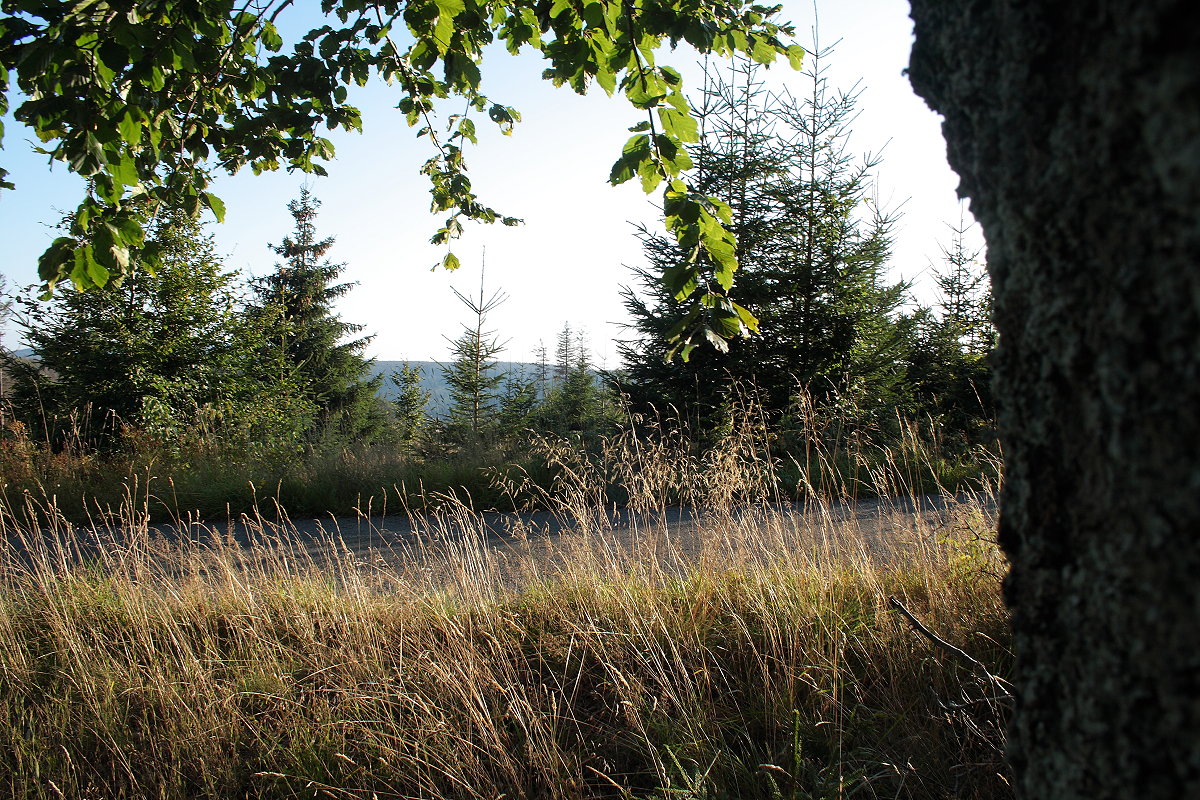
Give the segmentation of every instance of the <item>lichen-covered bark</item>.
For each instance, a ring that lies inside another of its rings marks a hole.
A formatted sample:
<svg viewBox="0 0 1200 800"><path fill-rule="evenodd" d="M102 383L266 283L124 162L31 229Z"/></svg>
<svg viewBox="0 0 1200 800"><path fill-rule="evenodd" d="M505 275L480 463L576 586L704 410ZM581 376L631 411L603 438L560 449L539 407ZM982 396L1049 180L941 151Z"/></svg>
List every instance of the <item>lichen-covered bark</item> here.
<svg viewBox="0 0 1200 800"><path fill-rule="evenodd" d="M1001 342L996 379L1007 470L999 536L1013 563L1007 587L1018 651L1018 708L1011 739L1019 794L1029 798L1200 798L1200 28L1195 0L912 0L916 37L911 66L912 85L944 117L949 156L987 238Z"/></svg>

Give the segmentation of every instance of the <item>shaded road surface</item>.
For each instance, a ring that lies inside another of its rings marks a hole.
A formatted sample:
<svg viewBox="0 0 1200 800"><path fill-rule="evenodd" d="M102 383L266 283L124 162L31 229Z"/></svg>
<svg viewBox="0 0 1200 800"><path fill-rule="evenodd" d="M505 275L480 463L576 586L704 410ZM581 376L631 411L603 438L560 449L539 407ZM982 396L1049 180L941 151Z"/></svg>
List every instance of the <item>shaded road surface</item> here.
<svg viewBox="0 0 1200 800"><path fill-rule="evenodd" d="M460 509L428 515L310 519L245 519L220 525L154 525L151 533L166 540L200 542L218 535L245 548L287 545L320 567L332 559L404 570L415 568L428 570L433 564L454 567L486 559L504 566L531 560L542 565L562 564L582 546L610 562L643 560L652 556L660 563L688 564L712 549L769 556L787 548L818 546L837 549L843 542L885 558L918 536L932 536L971 518L984 528L991 524L995 504L988 498L931 496L893 500L874 499L834 504L783 504L748 506L724 512L674 507L647 513L613 509L569 517L544 511L519 513L470 513Z"/></svg>
<svg viewBox="0 0 1200 800"><path fill-rule="evenodd" d="M332 576L373 574L385 582L419 580L443 586L448 578L459 586L510 585L524 576L592 570L664 569L674 574L687 571L703 558L728 566L750 559L770 564L783 553L814 553L828 556L863 555L883 562L935 540L950 528L966 529L974 535L988 536L993 529L994 505L989 498L929 496L902 500L863 500L849 503L753 505L722 511L675 507L645 513L614 509L569 515L546 512L472 514L461 507L427 515L309 519L246 517L224 523L163 524L136 529L118 527L84 528L61 524L34 534L8 529L2 559L4 569L23 571L35 564L54 573L72 565L100 562L117 571L148 570L166 575L211 574L231 569L281 577L315 569Z"/></svg>

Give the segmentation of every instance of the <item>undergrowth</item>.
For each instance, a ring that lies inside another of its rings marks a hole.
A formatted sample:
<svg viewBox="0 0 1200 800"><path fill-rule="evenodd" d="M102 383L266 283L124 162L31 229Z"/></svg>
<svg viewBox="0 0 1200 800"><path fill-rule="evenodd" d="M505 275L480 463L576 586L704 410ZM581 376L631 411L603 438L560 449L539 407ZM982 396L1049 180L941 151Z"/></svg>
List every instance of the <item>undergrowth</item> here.
<svg viewBox="0 0 1200 800"><path fill-rule="evenodd" d="M838 417L799 431L769 426L750 400L735 404L720 435L693 436L679 420L628 416L623 430L604 437L596 432L561 435L531 432L470 447L445 448L435 440L403 443L386 439L350 444L331 438L283 448L237 446L201 429L180 440L162 440L137 429L108 425L101 448L87 418L63 421L52 441L35 441L22 423L13 421L0 430L0 490L19 503L24 495L77 522L114 517L130 492L136 493L154 522L194 516L219 523L261 507L282 506L294 515L367 515L425 508L433 498L450 492L477 511L553 506L546 494L560 485L604 496L605 502L626 505L648 479L630 473L652 463L657 504L690 505L722 491L747 498L768 497L778 500L920 495L981 489L998 481L1000 457L995 446L947 447L932 420L895 419L883 430ZM598 478L579 488L579 469ZM714 492L714 481L728 488Z"/></svg>

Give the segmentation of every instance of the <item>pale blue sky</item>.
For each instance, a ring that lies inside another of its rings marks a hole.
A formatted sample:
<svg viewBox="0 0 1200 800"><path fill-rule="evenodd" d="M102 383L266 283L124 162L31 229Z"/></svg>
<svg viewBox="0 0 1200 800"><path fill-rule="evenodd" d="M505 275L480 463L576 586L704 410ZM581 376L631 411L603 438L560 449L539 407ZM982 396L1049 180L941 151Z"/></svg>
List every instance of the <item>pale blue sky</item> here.
<svg viewBox="0 0 1200 800"><path fill-rule="evenodd" d="M330 257L347 265L345 279L360 283L340 304L342 316L377 335L370 352L381 359L441 359L466 317L450 288L470 291L478 286L481 252L486 245L488 287L503 289L511 298L491 316L491 327L510 343L506 358L527 360L542 339L550 347L563 322L587 329L599 364L618 367L613 341L625 316L618 293L641 257L631 222L653 222L657 211L634 184L613 188L605 183L610 168L638 115L623 102L597 92L584 98L540 80L541 63L532 55L514 59L498 52L485 67L485 90L492 98L520 109L524 118L511 138L489 133L469 155L474 183L485 203L527 222L522 228L474 227L454 248L465 266L456 273L429 270L442 252L426 243L438 220L428 213L427 184L417 171L429 152L393 107L398 98L383 85L370 86L352 97L365 114L365 133L333 136L338 152L326 178L310 178L312 190L323 202L318 232L338 239ZM928 281L920 277L948 237L947 222L958 222L957 179L947 166L938 118L913 94L903 74L912 40L906 0L823 0L818 3L821 44L841 43L828 65L831 83L845 89L861 79L860 117L854 125L851 152L883 152L877 173L881 205L901 209L892 264L896 277L918 278L918 297L929 299ZM49 226L78 201L78 182L59 165L48 171L44 157L32 155L28 133L9 120L0 162L9 169L18 189L0 194L0 269L13 287L36 281L36 258L53 236ZM247 173L218 180L216 190L227 203L227 223L211 226L228 265L256 275L270 270L276 259L266 246L288 234L292 223L285 206L296 194L305 176L282 173L258 176ZM810 45L814 11L808 3L785 2L784 16L795 23L800 44ZM771 80L801 88L803 79L784 65L771 69ZM686 69L696 61L690 50L662 54L659 61Z"/></svg>

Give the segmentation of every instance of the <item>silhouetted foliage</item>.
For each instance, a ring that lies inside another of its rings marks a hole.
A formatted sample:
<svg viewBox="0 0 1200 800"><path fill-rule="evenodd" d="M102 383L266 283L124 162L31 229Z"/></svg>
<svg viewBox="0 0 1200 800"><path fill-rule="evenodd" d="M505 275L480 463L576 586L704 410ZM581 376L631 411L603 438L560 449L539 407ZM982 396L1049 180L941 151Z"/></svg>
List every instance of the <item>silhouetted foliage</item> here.
<svg viewBox="0 0 1200 800"><path fill-rule="evenodd" d="M21 326L35 360L10 365L15 374L14 401L21 419L46 425L53 416L86 412L112 434L122 425L136 425L165 437L191 423L198 410L250 402L262 388L251 378L261 331L242 314L236 276L225 271L216 253L212 239L190 215L168 210L158 217L148 233L148 242L158 252L159 264L154 274L141 269L93 291L61 293L48 303L25 300Z"/></svg>
<svg viewBox="0 0 1200 800"><path fill-rule="evenodd" d="M629 393L637 404L684 408L702 420L710 420L737 385L754 385L765 408L781 412L801 391L821 403L833 396L852 396L868 414L892 408L903 389L902 359L909 322L897 317L907 286L886 281L892 219L869 200L875 158L855 159L846 153L846 137L855 114L856 94L831 91L816 55L805 73L812 91L804 98L766 91L752 62L738 62L725 73L710 67L695 112L701 123L701 139L692 149L696 184L731 205L741 267L731 297L759 317L760 336L730 341L728 349L697 350L687 364L664 363L662 356L673 333L668 322L679 302L654 277L688 257L670 238L642 228L641 235L648 266L637 270L641 291L626 289L625 297L636 337L621 344Z"/></svg>

